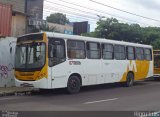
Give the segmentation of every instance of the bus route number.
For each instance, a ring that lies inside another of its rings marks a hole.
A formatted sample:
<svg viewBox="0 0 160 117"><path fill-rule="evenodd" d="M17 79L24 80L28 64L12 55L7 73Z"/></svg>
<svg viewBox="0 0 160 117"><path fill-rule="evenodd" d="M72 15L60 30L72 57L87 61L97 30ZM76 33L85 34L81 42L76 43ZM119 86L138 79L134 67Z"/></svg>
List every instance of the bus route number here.
<svg viewBox="0 0 160 117"><path fill-rule="evenodd" d="M79 61L69 61L69 65L81 65L81 62Z"/></svg>

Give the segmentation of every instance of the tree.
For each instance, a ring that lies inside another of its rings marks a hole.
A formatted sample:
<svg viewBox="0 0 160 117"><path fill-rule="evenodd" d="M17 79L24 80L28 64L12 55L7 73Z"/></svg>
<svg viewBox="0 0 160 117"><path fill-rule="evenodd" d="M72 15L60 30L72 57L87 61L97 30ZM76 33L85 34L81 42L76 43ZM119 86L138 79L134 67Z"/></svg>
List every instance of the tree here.
<svg viewBox="0 0 160 117"><path fill-rule="evenodd" d="M117 19L113 18L108 18L105 20L100 19L97 23L97 27L94 32L88 33L83 35L87 36L110 39L114 40L123 41L138 43L140 43L150 45L151 45L155 48L153 49L160 49L160 27L142 27L138 24L134 24L120 23Z"/></svg>
<svg viewBox="0 0 160 117"><path fill-rule="evenodd" d="M100 19L97 23L97 27L95 31L96 32L98 37L104 38L108 38L108 36L112 31L112 26L114 23L118 23L118 20L114 18L108 18L105 20Z"/></svg>
<svg viewBox="0 0 160 117"><path fill-rule="evenodd" d="M69 19L67 19L66 15L65 15L61 13L54 13L56 14L51 14L51 15L47 17L47 21L51 23L55 23L64 25L69 23Z"/></svg>
<svg viewBox="0 0 160 117"><path fill-rule="evenodd" d="M93 37L97 37L97 33L95 32L90 32L88 33L83 33L82 36Z"/></svg>

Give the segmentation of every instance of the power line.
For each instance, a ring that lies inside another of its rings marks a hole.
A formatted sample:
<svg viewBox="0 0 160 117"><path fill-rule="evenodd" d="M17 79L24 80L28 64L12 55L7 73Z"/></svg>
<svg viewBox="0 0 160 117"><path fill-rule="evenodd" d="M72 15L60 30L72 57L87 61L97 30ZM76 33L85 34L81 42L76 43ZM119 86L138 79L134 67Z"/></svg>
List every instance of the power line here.
<svg viewBox="0 0 160 117"><path fill-rule="evenodd" d="M65 12L63 8L62 10L58 8L56 8L54 7L56 11L67 14L72 14L76 16L78 15L85 18L88 18L92 20L98 21L99 19L83 14L77 13L73 12L75 13L68 11L65 10ZM44 9L46 12L46 10L45 9L50 10L54 10L52 9L48 9L48 7ZM120 20L118 21L125 22L121 20ZM52 12L48 11L47 12L51 13ZM56 13L55 11L54 13ZM51 8L52 8L52 7L51 6ZM87 20L88 20L89 19L87 19Z"/></svg>
<svg viewBox="0 0 160 117"><path fill-rule="evenodd" d="M94 20L98 20L96 21L100 20L98 18L87 15L79 13L78 13L67 11L65 9L65 12L63 8L62 10L58 8L57 8L54 10L61 12L75 15L76 17L78 15L85 18L89 18ZM49 10L53 10L51 9L45 8L44 10L46 9ZM51 8L52 8L52 7L51 6ZM50 11L48 11L48 12L49 12Z"/></svg>
<svg viewBox="0 0 160 117"><path fill-rule="evenodd" d="M62 0L59 0L59 1L69 4L83 8L94 11L104 14L105 14L116 17L122 19L132 22L140 24L140 23L146 25L150 25L148 24L139 22L126 18L119 16L108 13L104 11L99 10L91 8L90 8L83 6L73 3Z"/></svg>
<svg viewBox="0 0 160 117"><path fill-rule="evenodd" d="M85 17L84 16L79 16L79 18L77 18L77 16L76 15L72 15L72 13L65 13L69 17L73 19L73 18L77 20L78 19L78 20L82 20L83 19L83 21L85 20L86 21L90 22L90 23L95 23L96 24L97 23L98 19L97 20L94 20L94 19L89 19L89 18L88 19ZM44 11L47 12L48 15L50 15L51 13L58 13L55 11L54 12L51 12L46 10ZM61 12L61 11L58 11L58 12ZM47 14L45 13L45 14ZM45 16L46 16L46 15Z"/></svg>
<svg viewBox="0 0 160 117"><path fill-rule="evenodd" d="M82 10L71 7L64 5L53 2L46 0L45 1L47 2L59 5L65 7L69 8L73 10L84 12L88 14L91 14L97 16L98 14L93 13Z"/></svg>
<svg viewBox="0 0 160 117"><path fill-rule="evenodd" d="M83 22L87 20L83 20L79 19L77 21L77 18L73 17L68 17L68 18L73 20L70 22ZM90 26L91 25L94 25L95 27L96 24L97 23L92 21L92 22L89 21ZM47 14L43 16L45 16L46 17L50 15L48 14Z"/></svg>
<svg viewBox="0 0 160 117"><path fill-rule="evenodd" d="M107 13L99 10L97 10L90 8L79 5L72 3L61 0L58 1L62 1L62 2L70 4L81 7L82 8L88 9L94 11L104 14L106 14L112 16L117 17L124 20L124 19L128 21L140 24L141 23L139 22L125 18L118 16ZM84 13L85 12L85 13L94 15L98 16L99 15L89 12L88 12L71 7L69 7L65 5L60 4L46 0L44 1L51 3L65 7L79 11ZM141 24L148 25L150 24L142 23ZM52 6L52 8L53 8L53 7ZM121 20L120 19L120 21L121 21Z"/></svg>
<svg viewBox="0 0 160 117"><path fill-rule="evenodd" d="M84 14L84 12L85 11L79 11L77 8L78 13L74 11L70 12L72 11L68 11L68 8L67 10L61 9L59 8L61 7L53 7L47 6L43 9L53 10L53 9L57 10L61 10L65 12L66 12L66 11L76 15L80 15L79 14L86 17L89 17L93 19L98 20L98 17L93 17L96 15L91 15L93 16L86 14L88 15ZM82 12L83 14L82 14L78 12ZM49 8L51 9L48 9Z"/></svg>
<svg viewBox="0 0 160 117"><path fill-rule="evenodd" d="M101 5L114 9L128 14L140 17L146 19L158 22L160 22L160 20L155 19L147 17L133 13L120 9L107 5L93 0L88 0L95 3Z"/></svg>
<svg viewBox="0 0 160 117"><path fill-rule="evenodd" d="M91 19L87 18L89 19L80 17L78 18L78 16L72 15L68 15L68 14L66 15L73 19L77 20L77 17L80 21L80 18L82 20L83 18L86 22L86 20L92 20L87 22L95 23L98 21L96 20ZM50 12L46 10L44 11L48 12L47 15L43 15L46 16L50 15L51 12ZM55 11L55 13L56 13L56 12Z"/></svg>

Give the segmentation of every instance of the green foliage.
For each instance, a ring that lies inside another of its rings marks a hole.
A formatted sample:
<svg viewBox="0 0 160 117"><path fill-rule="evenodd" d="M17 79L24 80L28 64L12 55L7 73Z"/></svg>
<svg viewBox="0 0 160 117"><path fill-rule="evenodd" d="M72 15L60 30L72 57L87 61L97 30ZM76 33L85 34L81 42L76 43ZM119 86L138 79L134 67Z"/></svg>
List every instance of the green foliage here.
<svg viewBox="0 0 160 117"><path fill-rule="evenodd" d="M69 21L66 16L67 15L65 15L61 13L54 13L56 14L51 14L51 15L47 17L47 21L51 23L55 23L64 25L69 23Z"/></svg>
<svg viewBox="0 0 160 117"><path fill-rule="evenodd" d="M153 49L160 49L160 27L140 27L140 25L138 24L134 24L120 23L117 19L113 18L107 18L106 20L102 20L100 19L97 23L97 27L94 32L92 32L84 35L86 36L102 38L111 39L113 40L124 41L136 43L141 43L151 45L155 48Z"/></svg>
<svg viewBox="0 0 160 117"><path fill-rule="evenodd" d="M153 47L156 51L156 49L160 49L160 39L158 39L154 41L150 44L154 46Z"/></svg>
<svg viewBox="0 0 160 117"><path fill-rule="evenodd" d="M97 34L94 32L88 32L90 33L86 33L82 34L82 36L93 37L97 37Z"/></svg>

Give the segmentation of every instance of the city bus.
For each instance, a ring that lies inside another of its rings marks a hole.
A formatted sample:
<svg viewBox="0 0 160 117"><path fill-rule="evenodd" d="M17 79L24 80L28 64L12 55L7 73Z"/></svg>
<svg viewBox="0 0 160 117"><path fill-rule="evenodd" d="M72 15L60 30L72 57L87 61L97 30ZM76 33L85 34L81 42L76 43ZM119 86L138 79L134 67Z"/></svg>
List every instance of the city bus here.
<svg viewBox="0 0 160 117"><path fill-rule="evenodd" d="M160 76L160 50L155 50L153 51L154 57L154 78L159 78Z"/></svg>
<svg viewBox="0 0 160 117"><path fill-rule="evenodd" d="M82 86L97 85L99 84L114 83L116 82L125 84L125 86L129 87L133 85L134 81L141 80L153 76L153 59L152 46L121 41L117 41L106 39L87 37L71 35L62 34L49 32L39 33L29 34L22 36L17 39L16 51L15 56L15 81L17 87L30 87L42 89L66 88L69 93L75 93L79 92Z"/></svg>

